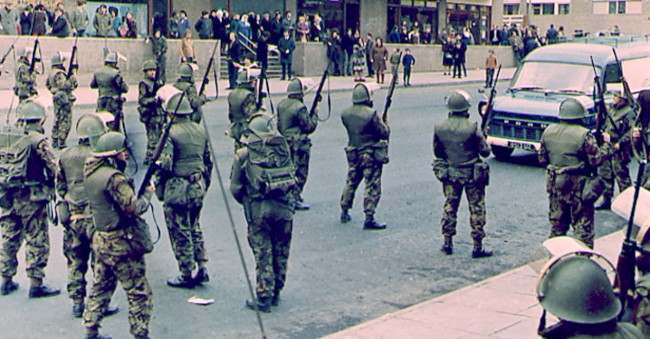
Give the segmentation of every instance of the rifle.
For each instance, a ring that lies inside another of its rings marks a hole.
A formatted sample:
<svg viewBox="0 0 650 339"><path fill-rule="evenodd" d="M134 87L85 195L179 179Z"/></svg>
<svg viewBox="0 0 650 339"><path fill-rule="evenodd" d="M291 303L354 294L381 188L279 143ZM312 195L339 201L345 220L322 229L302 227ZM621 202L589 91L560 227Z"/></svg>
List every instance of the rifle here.
<svg viewBox="0 0 650 339"><path fill-rule="evenodd" d="M70 58L70 62L67 70L66 79L70 79L73 74L74 70L78 69L79 65L76 61L78 49L77 45L78 41L78 34L75 38L75 41L72 50Z"/></svg>
<svg viewBox="0 0 650 339"><path fill-rule="evenodd" d="M629 295L629 291L634 291L635 287L636 257L637 244L632 238L632 233L634 225L634 220L640 191L647 163L647 159L641 159L639 166L635 184L635 188L631 210L627 225L626 233L618 259L614 286L618 288L619 292L619 299L623 307L620 316L624 315Z"/></svg>
<svg viewBox="0 0 650 339"><path fill-rule="evenodd" d="M494 106L494 99L497 92L496 87L498 83L499 78L502 65L499 65L494 82L490 91L490 94L486 105L486 109L482 116L481 130L485 132L491 120Z"/></svg>
<svg viewBox="0 0 650 339"><path fill-rule="evenodd" d="M208 64L203 77L199 92L199 96L203 94L204 94L206 87L209 82L209 77L211 68L214 66L215 56L218 45L218 40L216 41L214 45Z"/></svg>
<svg viewBox="0 0 650 339"><path fill-rule="evenodd" d="M21 36L17 36L7 50L0 59L0 66L3 65L6 60L6 59L11 52L11 51L15 50L15 44L19 38Z"/></svg>
<svg viewBox="0 0 650 339"><path fill-rule="evenodd" d="M388 114L390 107L392 104L392 99L395 89L397 82L397 75L399 68L399 63L396 67L396 74L394 74L391 80L390 86L387 94L384 109L382 116L382 121L385 123L389 122L388 121ZM400 59L401 61L402 54L400 51Z"/></svg>
<svg viewBox="0 0 650 339"><path fill-rule="evenodd" d="M598 73L594 62L593 57L590 57L593 70L594 70L594 79L596 95L596 107L597 111L596 124L596 130L594 134L596 138L599 145L602 145L603 141L603 135L604 119L608 116L607 109L605 102L603 89L600 82L600 77Z"/></svg>
<svg viewBox="0 0 650 339"><path fill-rule="evenodd" d="M34 40L34 45L30 62L29 71L30 74L33 74L34 70L35 70L36 62L41 62L40 58L37 58L37 51L40 47L40 43L38 38L36 38L35 42Z"/></svg>
<svg viewBox="0 0 650 339"><path fill-rule="evenodd" d="M328 64L322 75L313 101L309 112L310 116L316 114L316 108L317 110L319 104L322 100L323 99L321 94L324 87L326 81L329 75L329 64Z"/></svg>
<svg viewBox="0 0 650 339"><path fill-rule="evenodd" d="M262 108L265 95L263 87L264 86L264 82L261 76L260 76L258 80L258 87L256 91L256 98L257 96L256 104L256 108L258 111Z"/></svg>
<svg viewBox="0 0 650 339"><path fill-rule="evenodd" d="M620 75L619 79L622 84L623 91L631 108L636 112L638 111L638 104L634 98L633 94L627 81L624 76L622 64L618 56L615 48L612 48L613 53L617 64L619 68Z"/></svg>

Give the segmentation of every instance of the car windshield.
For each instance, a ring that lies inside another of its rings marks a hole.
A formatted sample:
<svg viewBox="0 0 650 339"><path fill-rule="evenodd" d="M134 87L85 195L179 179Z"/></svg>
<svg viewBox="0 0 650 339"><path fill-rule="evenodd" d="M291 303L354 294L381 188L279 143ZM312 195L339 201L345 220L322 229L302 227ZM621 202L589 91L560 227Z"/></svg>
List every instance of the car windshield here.
<svg viewBox="0 0 650 339"><path fill-rule="evenodd" d="M556 92L574 93L578 94L582 93L590 95L592 93L594 76L593 69L590 65L582 65L562 63L540 62L525 62L522 66L515 81L511 89L516 90L542 90Z"/></svg>

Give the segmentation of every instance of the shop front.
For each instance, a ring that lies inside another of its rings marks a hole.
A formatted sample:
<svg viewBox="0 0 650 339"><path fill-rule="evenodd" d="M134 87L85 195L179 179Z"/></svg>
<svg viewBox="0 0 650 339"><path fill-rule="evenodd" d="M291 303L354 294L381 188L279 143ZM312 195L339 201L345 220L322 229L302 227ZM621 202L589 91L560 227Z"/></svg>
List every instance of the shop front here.
<svg viewBox="0 0 650 339"><path fill-rule="evenodd" d="M447 3L447 30L462 34L467 29L471 33L476 44L484 43L488 43L489 32L491 25L491 3L480 1L469 2L468 0L461 1L451 1Z"/></svg>
<svg viewBox="0 0 650 339"><path fill-rule="evenodd" d="M417 21L422 31L428 29L432 32L434 40L435 41L437 29L437 2L433 0L388 0L387 9L387 34L395 27L399 28L406 25L410 30Z"/></svg>
<svg viewBox="0 0 650 339"><path fill-rule="evenodd" d="M360 28L360 0L297 0L297 15L306 15L311 22L316 14L320 15L324 23L326 28L336 28L344 30L350 28L354 31Z"/></svg>

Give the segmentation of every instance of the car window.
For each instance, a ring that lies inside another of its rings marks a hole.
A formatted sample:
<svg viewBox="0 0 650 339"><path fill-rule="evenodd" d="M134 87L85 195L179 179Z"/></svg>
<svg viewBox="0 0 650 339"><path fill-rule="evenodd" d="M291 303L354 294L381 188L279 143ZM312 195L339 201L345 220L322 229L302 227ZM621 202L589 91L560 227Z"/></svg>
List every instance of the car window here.
<svg viewBox="0 0 650 339"><path fill-rule="evenodd" d="M530 61L524 63L517 74L517 78L513 82L512 89L537 89L551 91L573 91L582 92L589 95L593 92L593 81L594 77L592 65L584 65L563 63Z"/></svg>

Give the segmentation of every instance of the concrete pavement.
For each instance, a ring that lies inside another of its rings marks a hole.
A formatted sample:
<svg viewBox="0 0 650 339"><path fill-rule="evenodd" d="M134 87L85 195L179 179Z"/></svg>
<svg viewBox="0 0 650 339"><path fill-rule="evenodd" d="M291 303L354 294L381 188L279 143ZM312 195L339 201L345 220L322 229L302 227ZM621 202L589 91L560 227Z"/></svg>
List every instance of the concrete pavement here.
<svg viewBox="0 0 650 339"><path fill-rule="evenodd" d="M441 72L421 73L412 73L412 87L438 86L457 85L469 83L475 83L484 81L484 70L477 69L475 70L468 70L468 76L461 79L453 79L449 76L445 75ZM86 86L81 86L74 92L77 99L75 106L92 106L96 105L97 97L97 90L91 88ZM342 91L351 90L355 84L352 77L331 77L329 84L330 90L335 92ZM0 109L5 110L11 106L12 102L11 98L14 97L13 106L17 105L18 101L13 95L13 90L0 90L0 98L4 98L0 102ZM272 79L268 82L273 95L285 94L288 82L277 79ZM129 90L125 96L128 103L137 103L138 95L138 86L131 84ZM219 97L226 97L229 93L227 80L219 80ZM38 87L38 91L44 102L52 102L52 94L44 87ZM515 68L506 68L502 69L501 80L508 80L512 78ZM216 92L214 84L209 84L206 90L207 97L214 97ZM81 85L90 83L90 79L78 79ZM311 77L314 86L317 86L320 78L316 77ZM390 80L390 75L387 75L384 87L388 87ZM367 83L375 83L372 79L368 78ZM197 88L201 83L197 82ZM402 81L400 73L400 83Z"/></svg>
<svg viewBox="0 0 650 339"><path fill-rule="evenodd" d="M358 325L326 337L327 339L398 338L490 338L511 339L532 338L536 337L538 323L542 310L536 298L536 289L539 272L545 261L541 260L528 264L477 283L430 300ZM596 240L595 250L615 263L619 253L624 236L621 230ZM547 318L547 325L554 324L557 320L548 313Z"/></svg>

